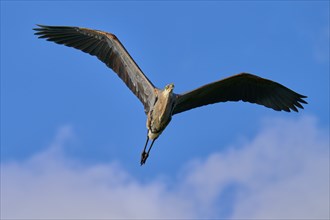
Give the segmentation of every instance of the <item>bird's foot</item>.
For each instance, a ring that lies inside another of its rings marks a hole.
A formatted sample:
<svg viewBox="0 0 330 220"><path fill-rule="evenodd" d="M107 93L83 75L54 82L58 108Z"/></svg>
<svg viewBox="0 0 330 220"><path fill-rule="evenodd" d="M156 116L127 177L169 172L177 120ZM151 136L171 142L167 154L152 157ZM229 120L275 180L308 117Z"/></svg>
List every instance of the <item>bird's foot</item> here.
<svg viewBox="0 0 330 220"><path fill-rule="evenodd" d="M144 165L149 155L147 152L143 151L141 155L141 162L140 163L142 167L143 163Z"/></svg>

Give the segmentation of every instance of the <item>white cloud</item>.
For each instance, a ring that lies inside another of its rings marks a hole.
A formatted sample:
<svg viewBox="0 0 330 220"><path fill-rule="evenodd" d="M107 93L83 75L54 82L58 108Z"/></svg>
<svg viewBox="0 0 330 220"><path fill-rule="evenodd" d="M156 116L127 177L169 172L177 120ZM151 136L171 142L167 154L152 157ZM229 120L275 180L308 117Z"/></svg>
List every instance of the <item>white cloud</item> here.
<svg viewBox="0 0 330 220"><path fill-rule="evenodd" d="M213 154L205 161L197 162L189 169L189 173L185 179L192 188L198 190L198 199L221 205L215 202L227 186L231 188L233 202L232 211L229 216L232 218L249 219L323 219L329 219L329 138L328 133L322 131L317 128L315 119L306 117L298 121L287 121L283 119L271 120L265 122L261 131L251 142L246 143L241 147L230 147L227 152Z"/></svg>
<svg viewBox="0 0 330 220"><path fill-rule="evenodd" d="M71 128L66 126L60 129L55 139L48 150L32 157L28 161L1 164L1 218L54 218L98 219L125 218L207 218L214 217L263 219L268 218L289 218L310 219L329 218L329 137L326 129L318 128L315 118L309 117L304 117L298 120L273 119L264 122L260 131L253 140L228 147L226 152L218 152L211 155L207 158L190 161L176 174L177 178L173 178L174 185L170 187L159 179L144 184L122 168L119 163L115 163L85 166L80 162L66 156L61 148L74 136Z"/></svg>
<svg viewBox="0 0 330 220"><path fill-rule="evenodd" d="M167 193L164 185L160 182L151 182L145 185L134 179L127 173L116 163L96 165L87 167L72 159L65 157L62 150L63 145L72 138L73 133L70 127L66 126L60 129L55 139L48 150L32 157L28 161L2 164L1 169L1 217L7 219L13 218L16 219L45 219L49 218L54 219L67 219L71 218L78 219L97 219L122 218L126 219L138 217L143 218L160 218L191 217L189 204L177 197L172 193Z"/></svg>

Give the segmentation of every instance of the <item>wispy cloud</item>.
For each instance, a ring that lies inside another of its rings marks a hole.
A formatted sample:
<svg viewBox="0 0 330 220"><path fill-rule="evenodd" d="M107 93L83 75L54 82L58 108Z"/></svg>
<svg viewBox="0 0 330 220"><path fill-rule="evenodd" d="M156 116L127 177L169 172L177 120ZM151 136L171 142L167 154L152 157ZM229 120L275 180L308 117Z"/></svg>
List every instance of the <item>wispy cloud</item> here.
<svg viewBox="0 0 330 220"><path fill-rule="evenodd" d="M235 143L224 152L217 152L204 159L193 160L186 164L173 179L176 184L170 186L158 179L144 184L122 168L119 163L112 163L86 166L80 162L66 156L62 148L74 135L73 128L66 126L60 129L53 142L46 151L36 155L27 160L1 164L1 218L66 218L90 219L133 218L197 218L204 217L247 218L274 218L279 219L283 218L310 219L329 218L329 136L326 130L318 127L314 117L304 117L298 120L271 119L264 122L260 131L253 139L242 144Z"/></svg>
<svg viewBox="0 0 330 220"><path fill-rule="evenodd" d="M320 30L319 33L315 34L316 35L314 44L313 53L314 59L320 63L329 63L329 48L330 32L328 24L327 26Z"/></svg>

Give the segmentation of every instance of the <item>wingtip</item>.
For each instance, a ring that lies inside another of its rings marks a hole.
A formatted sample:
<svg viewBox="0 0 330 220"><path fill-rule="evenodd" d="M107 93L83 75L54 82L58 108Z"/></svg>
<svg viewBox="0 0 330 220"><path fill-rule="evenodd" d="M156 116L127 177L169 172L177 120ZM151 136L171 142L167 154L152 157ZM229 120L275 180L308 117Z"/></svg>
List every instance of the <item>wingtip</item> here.
<svg viewBox="0 0 330 220"><path fill-rule="evenodd" d="M38 24L35 25L38 26L32 29L35 31L41 31L48 27L49 26Z"/></svg>
<svg viewBox="0 0 330 220"><path fill-rule="evenodd" d="M48 26L40 24L35 24L36 26L40 28L44 28Z"/></svg>
<svg viewBox="0 0 330 220"><path fill-rule="evenodd" d="M308 102L302 99L299 100L301 103L308 104ZM307 98L307 97L306 96L306 98Z"/></svg>

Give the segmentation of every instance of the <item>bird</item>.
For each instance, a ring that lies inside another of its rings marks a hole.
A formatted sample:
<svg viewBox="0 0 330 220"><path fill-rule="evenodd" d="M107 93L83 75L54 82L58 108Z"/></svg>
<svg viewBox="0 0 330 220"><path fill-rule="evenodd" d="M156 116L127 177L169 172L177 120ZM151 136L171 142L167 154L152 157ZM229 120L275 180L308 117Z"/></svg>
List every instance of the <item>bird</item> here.
<svg viewBox="0 0 330 220"><path fill-rule="evenodd" d="M174 88L174 83L167 84L164 89L158 88L150 81L130 55L123 45L115 35L108 32L81 27L71 26L55 26L41 25L37 24L37 27L33 28L37 36L53 42L77 49L96 57L114 71L142 103L147 117L146 125L147 129L147 137L141 155L140 165L145 164L154 143L162 133L171 121L172 116L198 107L221 102L234 101L240 101L258 104L277 111L283 111L288 112L293 111L298 112L298 108L305 109L302 105L308 103L303 99L308 98L274 81L260 77L250 73L243 72L202 86L198 88L181 94L177 94L173 92ZM149 141L152 141L149 147L147 151Z"/></svg>

